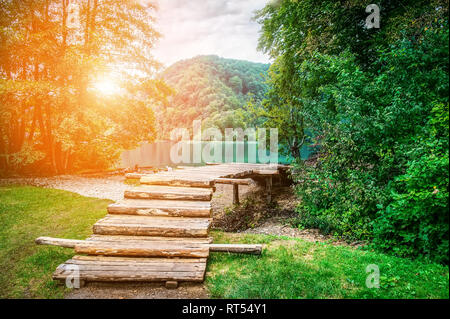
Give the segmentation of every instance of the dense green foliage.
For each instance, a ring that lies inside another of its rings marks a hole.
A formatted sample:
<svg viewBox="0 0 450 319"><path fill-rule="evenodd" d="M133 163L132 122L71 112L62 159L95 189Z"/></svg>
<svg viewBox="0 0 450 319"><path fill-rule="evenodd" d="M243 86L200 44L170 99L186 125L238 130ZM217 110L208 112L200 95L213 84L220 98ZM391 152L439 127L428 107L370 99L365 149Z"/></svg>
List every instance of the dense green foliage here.
<svg viewBox="0 0 450 319"><path fill-rule="evenodd" d="M121 149L135 147L143 140L152 140L155 136L155 123L151 107L163 100L170 91L162 82L150 80L158 65L152 57L151 50L159 35L153 28L154 5L133 0L121 1L79 1L79 19L70 16L69 0L36 0L30 1L0 1L0 172L62 173L83 168L109 168L121 153ZM114 81L121 91L116 90L110 95L95 88L106 81ZM72 26L68 22L77 20L80 24Z"/></svg>
<svg viewBox="0 0 450 319"><path fill-rule="evenodd" d="M268 116L265 122L286 126L295 115L297 122L297 140L305 140L306 128L311 132L311 142L321 146L315 165L298 164L295 173L302 204L298 207L301 227L318 227L328 233L351 240L372 241L375 248L402 256L425 257L438 262L448 263L449 208L448 203L449 162L448 75L449 52L448 41L448 3L440 1L380 1L382 27L379 31L364 28L366 2L352 1L346 8L333 1L286 1L278 7L268 6L257 15L264 28L260 46L277 59L271 70L271 87L267 100L262 103L263 111L276 110L276 121ZM296 132L293 128L285 133L289 135ZM291 151L295 154L295 145L291 143Z"/></svg>
<svg viewBox="0 0 450 319"><path fill-rule="evenodd" d="M308 182L300 183L299 190L304 203L300 208L304 226L318 227L351 239L367 239L374 238L378 248L393 251L400 255L425 255L447 262L448 248L448 120L444 117L448 109L448 76L445 68L435 68L444 61L448 48L448 32L439 33L415 47L407 41L380 58L381 70L375 77L369 77L356 66L353 59L320 57L304 67L312 67L317 74L333 74L336 80L331 84L325 84L319 88L327 100L333 100L337 107L331 116L319 116L316 128L321 127L325 134L321 140L323 154L316 168L305 167L299 171L299 176L307 176ZM315 111L326 113L327 103L314 103Z"/></svg>
<svg viewBox="0 0 450 319"><path fill-rule="evenodd" d="M180 61L166 69L161 76L175 90L176 94L168 100L168 105L157 109L161 137L168 137L173 128L190 128L194 120L203 120L204 127L217 127L221 129L228 128L243 127L245 124L240 113L249 99L261 102L267 90L265 79L269 65L238 60L226 59L215 56L200 56L192 59Z"/></svg>

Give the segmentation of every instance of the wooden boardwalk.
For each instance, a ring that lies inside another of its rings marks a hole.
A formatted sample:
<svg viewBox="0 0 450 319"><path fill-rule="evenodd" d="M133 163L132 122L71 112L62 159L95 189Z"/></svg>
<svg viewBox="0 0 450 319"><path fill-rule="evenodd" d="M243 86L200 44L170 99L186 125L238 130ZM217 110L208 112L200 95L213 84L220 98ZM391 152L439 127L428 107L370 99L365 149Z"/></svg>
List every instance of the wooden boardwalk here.
<svg viewBox="0 0 450 319"><path fill-rule="evenodd" d="M265 183L269 201L273 176L279 175L286 167L279 165L233 164L221 164L195 168L186 168L150 175L141 176L141 186L125 192L124 199L108 207L108 215L93 226L94 235L84 241L80 241L46 238L40 238L35 241L39 244L60 246L74 249L78 255L59 267L53 275L54 280L64 280L73 274L73 267L78 266L81 283L92 281L98 282L121 281L166 282L167 287L176 287L179 282L203 282L205 274L207 261L210 251L260 253L262 247L253 245L230 246L226 245L213 245L209 234L212 218L211 200L217 184L231 184L234 189L234 202L239 203L238 187L258 181Z"/></svg>

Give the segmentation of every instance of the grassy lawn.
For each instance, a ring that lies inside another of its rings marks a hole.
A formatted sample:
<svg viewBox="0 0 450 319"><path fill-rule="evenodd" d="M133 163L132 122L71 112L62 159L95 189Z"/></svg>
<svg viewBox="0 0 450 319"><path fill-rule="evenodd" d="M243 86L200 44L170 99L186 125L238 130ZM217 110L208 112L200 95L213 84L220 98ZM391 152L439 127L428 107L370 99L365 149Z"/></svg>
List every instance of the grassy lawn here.
<svg viewBox="0 0 450 319"><path fill-rule="evenodd" d="M0 187L0 298L62 298L66 290L62 285L58 285L50 278L58 265L71 258L74 254L72 250L54 247L44 247L35 245L34 240L39 237L45 236L75 239L84 239L91 234L92 225L106 214L106 208L109 201L83 197L69 192L31 187Z"/></svg>
<svg viewBox="0 0 450 319"><path fill-rule="evenodd" d="M297 240L267 236L225 234L220 232L213 232L216 243L262 243L267 245L262 257L213 254L210 259L206 284L213 297L220 298L449 298L449 273L447 267L391 257L385 255L342 247L336 247L326 244L315 244ZM76 239L84 239L91 234L92 225L106 214L106 207L109 201L87 198L69 192L29 187L0 187L0 298L62 298L66 289L52 281L51 276L57 266L73 256L73 251L68 249L36 246L33 239L42 236L47 236ZM379 265L381 272L381 289L365 289L366 267L370 264Z"/></svg>
<svg viewBox="0 0 450 319"><path fill-rule="evenodd" d="M262 257L246 257L214 253L210 259L208 270L207 285L213 298L222 298L307 299L348 298L352 299L381 298L397 299L426 298L449 298L449 276L448 267L393 257L377 253L344 247L337 247L324 243L310 243L299 239L279 238L269 236L225 234L217 231L214 235L216 243L257 243L266 244ZM381 289L366 289L367 265L379 265Z"/></svg>

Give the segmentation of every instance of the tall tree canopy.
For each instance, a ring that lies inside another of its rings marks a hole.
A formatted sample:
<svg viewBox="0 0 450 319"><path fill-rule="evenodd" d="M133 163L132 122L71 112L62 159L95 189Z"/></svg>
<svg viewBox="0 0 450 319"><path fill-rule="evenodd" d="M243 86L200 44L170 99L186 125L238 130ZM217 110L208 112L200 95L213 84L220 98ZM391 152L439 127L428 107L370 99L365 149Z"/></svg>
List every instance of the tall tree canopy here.
<svg viewBox="0 0 450 319"><path fill-rule="evenodd" d="M266 118L266 125L279 128L281 141L290 147L290 151L294 157L298 157L307 132L315 125L308 122L309 116L305 106L305 100L316 94L318 86L311 82L305 84L308 74L300 72L303 62L311 60L316 53L338 55L345 51L351 53L360 67L364 70L376 72L374 63L381 52L401 39L406 31L411 38L420 37L423 29L432 25L436 21L445 17L448 12L448 1L442 0L427 1L387 0L377 2L380 8L381 18L381 29L368 29L364 26L369 13L366 13L367 1L357 0L345 1L323 0L282 0L272 2L256 14L255 19L263 26L259 42L259 49L270 55L275 61L271 67L270 91L263 108L259 110L259 115Z"/></svg>
<svg viewBox="0 0 450 319"><path fill-rule="evenodd" d="M122 149L135 146L139 141L154 139L154 117L151 106L163 102L169 91L163 82L151 80L159 66L152 56L152 48L159 35L153 27L155 6L149 1L134 1L91 0L81 1L57 0L0 0L0 169L12 170L25 168L60 173L72 168L110 167ZM97 89L106 86L106 91Z"/></svg>

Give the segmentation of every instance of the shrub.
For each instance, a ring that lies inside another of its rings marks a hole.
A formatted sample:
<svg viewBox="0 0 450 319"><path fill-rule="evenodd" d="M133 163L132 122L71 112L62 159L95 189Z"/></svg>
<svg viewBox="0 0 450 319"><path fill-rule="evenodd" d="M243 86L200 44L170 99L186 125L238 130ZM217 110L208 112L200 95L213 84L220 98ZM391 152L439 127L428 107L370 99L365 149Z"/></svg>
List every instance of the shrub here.
<svg viewBox="0 0 450 319"><path fill-rule="evenodd" d="M319 228L328 233L351 240L373 240L373 247L399 255L413 257L422 256L448 264L448 211L449 149L448 87L449 41L447 24L424 30L420 39L406 37L380 54L378 61L368 71L359 67L354 56L348 53L332 56L317 54L310 60L303 63L301 72L305 87L319 87L304 99L305 115L316 132L316 143L321 145L320 155L314 168L300 163L296 169L297 189L302 202L298 210L302 226Z"/></svg>
<svg viewBox="0 0 450 319"><path fill-rule="evenodd" d="M401 256L425 256L434 261L449 264L449 208L448 204L449 196L449 161L448 146L449 130L448 105L439 104L433 111L433 115L430 120L430 137L420 144L420 148L416 149L408 166L406 173L396 178L394 183L388 189L391 195L390 202L386 208L381 207L374 222L374 246Z"/></svg>

